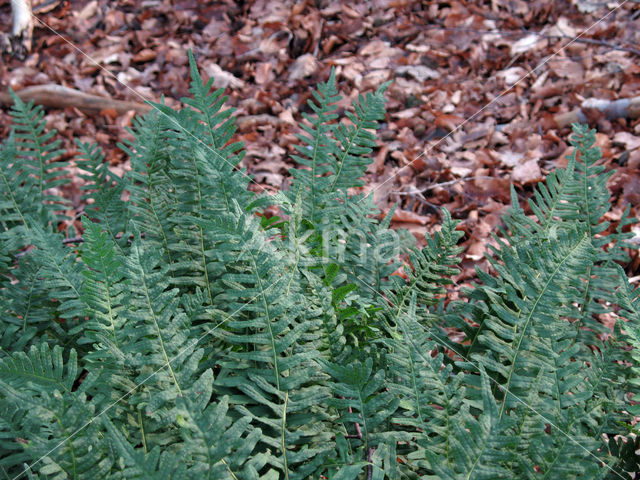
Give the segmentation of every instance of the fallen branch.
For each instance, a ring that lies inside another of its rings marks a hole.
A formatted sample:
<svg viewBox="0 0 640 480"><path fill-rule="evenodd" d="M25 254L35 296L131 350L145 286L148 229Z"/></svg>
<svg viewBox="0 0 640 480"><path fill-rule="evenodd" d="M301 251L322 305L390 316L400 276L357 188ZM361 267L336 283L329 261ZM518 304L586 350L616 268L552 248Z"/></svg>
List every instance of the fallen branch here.
<svg viewBox="0 0 640 480"><path fill-rule="evenodd" d="M426 29L434 29L443 31L482 34L491 34L505 36L516 36L524 38L527 35L535 35L540 38L551 39L565 39L569 40L573 43L579 43L591 45L602 46L614 50L627 52L636 55L640 55L640 50L629 46L619 45L598 39L586 38L582 36L578 37L562 34L546 34L526 29L514 31L508 31L492 29L479 29L464 27L447 27L441 22L438 22L424 27Z"/></svg>
<svg viewBox="0 0 640 480"><path fill-rule="evenodd" d="M629 118L634 119L640 117L640 97L635 97L616 100L594 99L588 99L582 102L581 107L565 113L556 114L553 118L558 127L562 128L573 123L587 123L587 117L582 109L596 109L604 113L608 120L614 120L620 118Z"/></svg>
<svg viewBox="0 0 640 480"><path fill-rule="evenodd" d="M142 115L152 109L149 105L137 102L116 100L82 92L78 90L54 84L27 87L15 92L23 101L34 101L34 103L48 107L58 108L75 107L87 114L98 114L102 111L108 109L113 109L119 116L129 111L133 110ZM13 105L13 101L9 93L0 92L0 104L9 106Z"/></svg>

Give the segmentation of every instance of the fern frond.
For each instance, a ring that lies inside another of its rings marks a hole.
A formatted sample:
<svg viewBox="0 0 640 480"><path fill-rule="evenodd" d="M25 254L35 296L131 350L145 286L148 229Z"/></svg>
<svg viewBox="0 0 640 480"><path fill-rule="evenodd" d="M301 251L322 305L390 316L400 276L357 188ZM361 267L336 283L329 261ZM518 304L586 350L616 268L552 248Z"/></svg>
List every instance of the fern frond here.
<svg viewBox="0 0 640 480"><path fill-rule="evenodd" d="M113 423L106 418L102 418L102 422L108 434L114 449L119 455L124 466L119 468L117 473L112 478L123 479L174 480L178 478L188 478L188 472L185 460L186 452L182 451L171 452L163 451L158 445L147 454L139 449L135 449Z"/></svg>
<svg viewBox="0 0 640 480"><path fill-rule="evenodd" d="M82 299L81 291L84 280L82 272L85 268L83 264L77 261L77 257L71 249L63 245L61 236L45 232L42 228L34 224L31 228L34 244L36 248L33 253L35 260L42 266L40 273L43 279L43 284L47 291L50 299L54 299L58 305L59 316L67 322L67 328L71 331L78 320L84 317L85 305Z"/></svg>
<svg viewBox="0 0 640 480"><path fill-rule="evenodd" d="M228 414L229 399L225 396L216 403L208 403L212 391L210 382L209 387L199 397L203 400L195 403L186 397L179 399L177 407L177 422L183 431L184 447L194 460L194 465L191 469L191 474L199 477L236 479L243 478L258 478L258 471L263 466L257 457L251 458L254 450L260 439L261 433L260 429L250 429L251 418L244 417L233 422ZM211 383L214 375L210 375Z"/></svg>
<svg viewBox="0 0 640 480"><path fill-rule="evenodd" d="M640 385L640 287L633 288L630 283L626 281L622 281L620 286L616 292L620 307L622 308L621 315L626 321L621 327L624 332L626 340L633 349L631 352L633 363L632 369L634 374L630 382L635 387L635 396L640 397L638 394ZM627 407L630 412L635 415L640 414L640 407L636 405ZM623 269L618 267L621 278L625 278Z"/></svg>
<svg viewBox="0 0 640 480"><path fill-rule="evenodd" d="M427 458L430 468L437 474L438 478L451 480L463 478L474 479L513 478L513 474L502 465L512 460L513 456L508 449L516 440L505 431L507 421L501 418L498 405L491 390L489 377L481 367L480 383L481 403L479 407L479 414L475 415L466 403L456 415L456 421L452 427L456 434L450 438L450 452L446 461L442 458L425 449L424 454Z"/></svg>
<svg viewBox="0 0 640 480"><path fill-rule="evenodd" d="M61 140L53 140L56 134L55 129L45 133L44 109L40 106L34 106L32 101L27 105L11 90L13 105L11 111L13 122L12 129L19 166L19 177L13 179L15 185L20 185L22 180L27 181L31 195L30 199L42 213L48 212L48 220L54 222L65 217L55 214L56 210L61 210L69 203L61 197L50 193L50 189L56 189L69 182L69 178L64 178L62 169L68 167L68 162L55 160L64 152L58 148Z"/></svg>
<svg viewBox="0 0 640 480"><path fill-rule="evenodd" d="M336 158L339 154L338 146L333 136L336 129L335 121L338 117L335 112L336 108L335 104L342 98L338 93L335 82L335 71L332 70L330 77L327 82L319 84L317 88L312 94L316 102L309 100L308 105L316 116L303 113L303 117L309 124L300 125L305 134L297 134L297 138L303 144L294 146L299 155L291 155L295 161L305 168L290 170L294 180L291 191L296 193L301 189L309 193L303 195L305 206L304 210L305 216L313 222L322 208L324 201L323 195L332 183L331 174L336 174L332 168L337 162Z"/></svg>
<svg viewBox="0 0 640 480"><path fill-rule="evenodd" d="M322 367L333 379L331 387L334 395L329 404L340 412L340 420L345 423L358 424L361 430L361 437L358 442L354 442L356 447L362 447L365 452L371 447L375 447L384 440L387 423L397 407L398 401L390 392L384 390L385 376L383 370L373 371L373 360L369 357L363 362L355 361L349 365L337 365L322 359L318 360Z"/></svg>
<svg viewBox="0 0 640 480"><path fill-rule="evenodd" d="M153 383L164 395L156 395L148 401L159 407L168 399L183 395L189 385L179 373L185 366L190 371L189 362L194 352L195 342L188 342L188 325L186 317L179 305L178 290L169 288L168 266L162 264L160 255L156 249L152 247L145 249L140 239L136 239L132 245L130 255L124 259L125 271L129 292L125 300L127 320L125 324L127 343L122 347L127 355L127 363L138 370L140 381L146 376L145 372L157 372L153 378ZM148 409L149 414L155 414L154 409ZM191 371L187 376L191 378Z"/></svg>
<svg viewBox="0 0 640 480"><path fill-rule="evenodd" d="M304 133L296 136L303 145L294 145L299 155L292 156L303 168L291 170L294 180L291 190L296 196L300 190L307 192L303 195L304 203L304 215L314 224L328 213L323 211L337 206L336 199L346 194L349 188L363 185L361 180L367 166L372 161L368 156L375 145L375 137L371 131L378 128L378 121L384 119L385 111L383 94L389 84L383 84L374 94L360 95L359 100L352 103L356 114L350 112L346 114L351 125L334 123L338 116L334 112L338 101L342 98L338 93L335 82L335 71L332 71L328 80L318 86L318 90L312 93L316 103L311 99L307 103L316 116L302 114L308 124L300 124Z"/></svg>
<svg viewBox="0 0 640 480"><path fill-rule="evenodd" d="M103 476L110 471L112 462L106 455L106 447L95 439L100 437L97 428L89 423L95 413L95 407L87 398L85 393L72 391L78 375L76 352L71 349L65 362L62 349L58 345L51 349L44 343L38 347L32 346L28 354L17 352L0 360L0 393L4 404L12 405L13 410L23 412L11 422L15 428L18 421L20 430L12 432L16 443L12 446L6 445L15 453L1 456L0 465L14 475L20 476L25 470L24 465L30 463L29 468L40 474L76 478L84 478L90 474ZM86 429L84 436L75 434L82 429ZM14 450L24 450L24 455L19 454ZM86 389L92 383L88 378Z"/></svg>
<svg viewBox="0 0 640 480"><path fill-rule="evenodd" d="M125 187L125 181L110 171L100 148L94 144L76 141L79 153L74 160L77 166L85 172L79 175L86 183L79 188L88 192L83 195L82 199L91 203L85 208L85 212L92 220L100 222L121 251L125 248L126 238L124 234L127 229L128 221L128 209L121 197Z"/></svg>
<svg viewBox="0 0 640 480"><path fill-rule="evenodd" d="M87 306L86 312L88 319L83 326L83 338L79 342L93 344L95 352L89 354L85 357L87 361L104 362L106 357L117 357L110 360L116 360L116 364L122 366L124 359L120 354L124 348L122 335L125 325L126 316L122 315L124 307L125 286L122 268L122 261L119 257L117 248L110 234L102 231L102 224L96 224L85 217L82 222L84 230L84 242L82 254L82 260L88 268L82 272L85 278L81 293L84 302Z"/></svg>
<svg viewBox="0 0 640 480"><path fill-rule="evenodd" d="M77 357L75 350L71 350L65 363L63 359L63 349L57 345L51 348L44 342L38 346L32 345L28 352L15 352L0 358L0 373L5 382L10 383L12 387L18 389L24 393L28 391L37 392L44 390L51 392L56 391L63 393L71 393L74 382L78 374Z"/></svg>
<svg viewBox="0 0 640 480"><path fill-rule="evenodd" d="M464 248L456 246L459 240L465 233L456 230L459 221L453 221L449 213L443 209L443 221L441 230L432 236L426 235L426 245L421 249L412 248L409 253L410 267L405 266L404 270L408 278L406 284L397 282L394 291L393 304L396 310L403 310L414 293L417 295L416 299L421 305L432 306L437 304L441 295L445 293L445 286L453 283L450 277L456 274L457 270L453 267L461 261L459 255Z"/></svg>
<svg viewBox="0 0 640 480"><path fill-rule="evenodd" d="M453 429L454 419L462 407L464 400L465 390L462 384L463 375L453 375L452 364L447 366L442 353L432 354L437 352L440 336L435 334L436 342L432 338L432 334L420 324L416 315L416 296L415 291L403 314L396 317L395 329L390 338L381 341L389 351L387 355L388 381L389 388L399 399L399 407L392 420L394 424L401 425L406 430L413 433L409 442L411 450L402 449L401 454L406 455L425 448L446 458L450 457L450 441L457 434Z"/></svg>
<svg viewBox="0 0 640 480"><path fill-rule="evenodd" d="M566 235L558 231L558 240L549 243L543 248L518 248L512 251L505 247L499 253L502 264L492 260L492 265L500 275L500 283L494 286L482 286L472 295L476 296L481 292L486 296L489 312L482 325L483 329L478 338L479 342L494 355L470 355L489 371L497 374L506 395L501 407L501 415L515 403L508 393L513 389L517 396L525 396L530 379L535 377L539 368L544 368L553 356L549 349L548 338L561 338L567 335L565 317L573 318L570 305L582 287L586 272L593 260L593 249L587 235L576 233ZM550 365L548 371L554 371Z"/></svg>
<svg viewBox="0 0 640 480"><path fill-rule="evenodd" d="M56 133L54 130L45 133L44 111L41 106L33 107L33 102L26 104L12 91L10 91L14 104L11 110L13 123L9 139L2 143L0 151L0 233L7 242L8 252L13 252L29 244L30 237L29 218L34 219L49 231L53 231L59 221L67 217L58 213L68 205L67 201L51 192L69 182L69 178L64 178L62 169L68 166L68 162L56 161L62 152L58 147L61 140L52 140Z"/></svg>
<svg viewBox="0 0 640 480"><path fill-rule="evenodd" d="M604 216L610 207L607 181L614 172L605 172L605 167L598 164L602 155L600 149L595 146L595 131L577 124L572 127L574 132L570 144L575 147L568 159L567 167L550 174L546 185L540 185L535 192L535 199L528 202L539 223L527 217L517 204L515 193L512 187L512 208L510 214L505 216L505 223L512 233L508 236L510 243L539 243L557 229L578 229L585 232L598 252L596 261L590 268L581 295L581 312L574 326L582 342L598 345L598 334L606 333L606 329L598 319L599 315L611 311L605 306L616 301L614 293L619 281L613 262L624 262L629 258L626 249L638 247L628 242L633 232L624 232L626 226L637 220L629 217L629 207L624 213L615 231L611 231L610 224Z"/></svg>
<svg viewBox="0 0 640 480"><path fill-rule="evenodd" d="M291 478L303 478L316 470L329 451L330 445L327 438L320 434L318 422L324 416L313 407L329 395L326 389L312 380L322 376L312 359L318 354L312 341L314 336L312 332L320 327L320 321L306 316L305 300L300 291L295 258L276 248L277 239L259 229L257 218L236 208L235 214L201 223L218 259L227 267L219 281L224 287L215 299L216 306L229 312L224 328L212 329L211 334L232 347L218 362L223 367L216 381L224 394L231 389L242 393L242 400L236 408L244 416L250 417L263 431L261 441L273 451L267 462ZM305 447L310 439L319 436L318 442L311 447Z"/></svg>
<svg viewBox="0 0 640 480"><path fill-rule="evenodd" d="M140 232L145 232L145 242L154 243L160 248L167 263L172 264L173 260L169 251L169 243L175 236L171 229L169 220L176 203L175 192L170 186L173 182L168 172L169 156L166 146L166 140L167 118L153 110L142 119L135 117L134 122L134 128L130 131L134 136L135 141L128 141L118 146L130 156L132 170L126 182L127 188L131 194L128 206L131 222Z"/></svg>
<svg viewBox="0 0 640 480"><path fill-rule="evenodd" d="M236 130L234 121L231 117L235 109L231 108L221 109L229 98L223 95L223 88L211 92L214 79L210 78L205 84L199 72L192 51L188 50L188 55L191 79L190 91L194 99L182 98L182 102L192 107L198 112L197 116L205 127L204 131L205 135L199 135L200 131L191 132L199 140L206 138L206 145L220 150L220 155L231 161L231 153L242 147L240 143L228 144ZM241 158L229 162L235 165Z"/></svg>
<svg viewBox="0 0 640 480"><path fill-rule="evenodd" d="M5 302L5 308L0 319L0 326L2 338L0 344L4 351L22 351L29 345L53 338L62 338L67 335L57 322L52 321L52 316L55 311L55 306L51 300L42 281L41 264L31 255L25 255L19 259L17 267L11 271L16 281L7 284L3 291L3 298Z"/></svg>

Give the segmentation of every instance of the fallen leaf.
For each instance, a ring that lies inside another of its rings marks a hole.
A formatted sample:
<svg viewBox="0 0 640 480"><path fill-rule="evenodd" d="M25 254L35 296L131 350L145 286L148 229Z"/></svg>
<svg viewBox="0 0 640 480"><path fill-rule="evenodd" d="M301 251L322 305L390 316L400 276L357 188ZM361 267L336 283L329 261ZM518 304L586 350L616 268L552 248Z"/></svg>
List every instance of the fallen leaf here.
<svg viewBox="0 0 640 480"><path fill-rule="evenodd" d="M502 152L491 152L496 156L497 156L500 162L505 166L509 167L513 167L519 164L521 159L524 157L524 154L516 152L510 151Z"/></svg>
<svg viewBox="0 0 640 480"><path fill-rule="evenodd" d="M272 81L276 77L273 73L273 66L271 62L259 62L256 66L254 77L255 81L258 85L264 85Z"/></svg>
<svg viewBox="0 0 640 480"><path fill-rule="evenodd" d="M423 82L429 79L436 79L440 78L441 74L437 71L427 67L423 65L411 65L407 66L401 66L396 69L396 74L401 75L407 75L414 78L420 82Z"/></svg>
<svg viewBox="0 0 640 480"><path fill-rule="evenodd" d="M541 171L537 161L532 159L525 162L516 166L513 170L511 174L511 179L515 182L523 184L528 184L537 182L543 179Z"/></svg>
<svg viewBox="0 0 640 480"><path fill-rule="evenodd" d="M511 55L516 55L522 53L527 52L535 48L539 43L543 43L538 35L534 34L530 34L513 43L511 47Z"/></svg>
<svg viewBox="0 0 640 480"><path fill-rule="evenodd" d="M504 79L505 83L510 84L508 85L514 84L522 78L526 76L527 72L524 68L520 67L513 67L500 71L496 75L496 77Z"/></svg>
<svg viewBox="0 0 640 480"><path fill-rule="evenodd" d="M430 217L419 215L414 212L405 210L396 209L392 217L392 221L399 222L413 223L415 224L426 225L430 221Z"/></svg>
<svg viewBox="0 0 640 480"><path fill-rule="evenodd" d="M633 150L640 147L640 137L632 135L631 133L625 131L621 131L616 133L613 139L613 143L621 145L627 150Z"/></svg>
<svg viewBox="0 0 640 480"><path fill-rule="evenodd" d="M225 88L229 87L234 88L244 88L245 82L235 76L231 73L222 69L217 63L209 63L204 65L204 69L207 74L214 79L213 86L220 88Z"/></svg>
<svg viewBox="0 0 640 480"><path fill-rule="evenodd" d="M310 54L304 54L297 58L293 64L289 68L289 78L288 76L290 82L313 75L318 69L318 64L316 59L314 55Z"/></svg>
<svg viewBox="0 0 640 480"><path fill-rule="evenodd" d="M151 49L145 48L133 56L133 61L137 63L142 63L150 61L156 58L157 54L157 52Z"/></svg>

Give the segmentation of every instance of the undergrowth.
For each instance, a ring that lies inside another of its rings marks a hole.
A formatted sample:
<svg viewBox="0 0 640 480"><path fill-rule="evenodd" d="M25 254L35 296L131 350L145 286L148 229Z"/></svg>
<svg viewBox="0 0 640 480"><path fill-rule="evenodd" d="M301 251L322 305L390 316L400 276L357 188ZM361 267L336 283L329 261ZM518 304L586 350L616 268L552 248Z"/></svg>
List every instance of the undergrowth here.
<svg viewBox="0 0 640 480"><path fill-rule="evenodd" d="M234 120L221 91L202 81L191 55L191 96L179 112L161 103L134 124L134 140L121 145L131 160L131 171L122 178L112 173L97 146L78 142L76 163L83 172L85 195L81 237L66 240L58 229L68 202L53 193L69 181L53 132L45 133L42 109L14 97L13 128L0 149L0 470L1 478L200 479L516 479L625 478L638 467L631 415L640 413L627 394L638 390L640 331L640 290L632 290L621 266L627 258L630 219L626 213L615 229L605 220L611 202L593 131L575 125L568 166L549 175L529 205L534 215L526 215L515 197L489 257L495 276L478 270L479 283L464 292L463 300L447 302L444 294L459 261L461 231L445 210L441 228L419 249L389 227L391 212L381 219L370 195L352 194L361 184L375 140L374 131L385 116L384 86L359 98L344 122L336 115L338 96L334 75L315 92L301 128L290 189L271 196L252 194L242 168L243 145L233 142ZM601 323L604 313L618 319L613 332ZM275 205L282 215L266 218L264 210Z"/></svg>

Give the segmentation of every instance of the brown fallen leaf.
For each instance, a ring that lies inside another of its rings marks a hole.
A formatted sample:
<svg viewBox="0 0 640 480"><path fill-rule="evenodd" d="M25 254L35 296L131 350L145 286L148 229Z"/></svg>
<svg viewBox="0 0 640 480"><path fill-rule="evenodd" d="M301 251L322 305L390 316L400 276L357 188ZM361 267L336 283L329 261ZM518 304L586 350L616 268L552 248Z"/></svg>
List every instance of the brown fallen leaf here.
<svg viewBox="0 0 640 480"><path fill-rule="evenodd" d="M133 61L137 63L144 63L155 59L157 55L157 52L151 49L145 48L133 56Z"/></svg>
<svg viewBox="0 0 640 480"><path fill-rule="evenodd" d="M406 66L402 66L397 68L395 72L399 75L407 75L421 82L431 79L436 79L440 78L441 74L437 71L427 67L423 65L410 65Z"/></svg>
<svg viewBox="0 0 640 480"><path fill-rule="evenodd" d="M458 115L452 114L437 114L434 122L435 126L443 128L449 131L453 131L457 126L462 123L465 119Z"/></svg>
<svg viewBox="0 0 640 480"><path fill-rule="evenodd" d="M535 183L543 179L542 173L537 161L533 159L525 162L516 166L512 172L511 177L514 182L518 182L522 184L528 184Z"/></svg>
<svg viewBox="0 0 640 480"><path fill-rule="evenodd" d="M419 215L414 212L410 211L397 209L393 214L392 221L397 222L402 222L418 224L422 225L426 225L430 221L430 217Z"/></svg>
<svg viewBox="0 0 640 480"><path fill-rule="evenodd" d="M273 70L273 65L269 62L261 62L256 65L254 76L256 84L261 85L265 85L273 80L275 77Z"/></svg>
<svg viewBox="0 0 640 480"><path fill-rule="evenodd" d="M297 58L293 64L289 68L289 81L293 82L293 81L297 80L313 75L318 69L318 64L315 57L311 54L304 54Z"/></svg>

